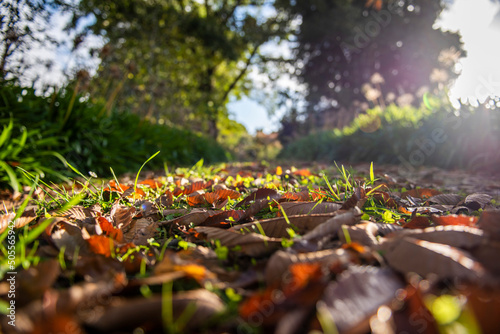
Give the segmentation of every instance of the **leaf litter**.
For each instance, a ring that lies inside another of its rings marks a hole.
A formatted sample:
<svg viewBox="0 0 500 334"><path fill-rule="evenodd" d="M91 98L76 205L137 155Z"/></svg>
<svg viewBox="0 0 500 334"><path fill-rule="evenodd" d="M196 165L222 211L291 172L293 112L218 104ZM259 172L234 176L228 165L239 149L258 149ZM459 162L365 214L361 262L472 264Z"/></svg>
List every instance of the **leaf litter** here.
<svg viewBox="0 0 500 334"><path fill-rule="evenodd" d="M254 164L240 165L234 164L199 172L180 168L170 175L152 175L138 183L137 190L127 178L104 181L103 191L91 192L86 187L78 188L84 195L79 205L65 206L76 193L54 202L54 188L37 189L30 205L15 221L16 253L16 327L10 326L8 317L2 316L0 324L5 333L40 333L66 331L85 333L161 332L298 333L315 331L349 333L447 332L451 328L500 332L499 306L500 302L500 213L496 188L489 185L474 193L446 184L396 175L390 168L374 170L359 165L358 171L315 166L298 168ZM4 251L8 226L19 204L11 200L0 216ZM8 301L7 261L2 259L0 292L3 302ZM443 320L442 314L456 310L456 318Z"/></svg>

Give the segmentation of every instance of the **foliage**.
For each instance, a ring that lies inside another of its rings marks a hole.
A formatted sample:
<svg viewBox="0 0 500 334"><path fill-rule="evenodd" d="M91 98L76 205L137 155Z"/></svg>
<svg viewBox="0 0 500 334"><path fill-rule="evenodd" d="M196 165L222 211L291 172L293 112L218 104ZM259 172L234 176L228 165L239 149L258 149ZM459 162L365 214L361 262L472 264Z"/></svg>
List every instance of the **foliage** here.
<svg viewBox="0 0 500 334"><path fill-rule="evenodd" d="M432 165L447 168L473 168L477 167L492 169L500 159L495 147L500 146L500 118L499 111L494 104L487 102L477 107L464 104L458 112L446 103L431 110L423 105L419 108L391 105L384 109L377 107L357 117L349 126L339 129L318 132L292 142L281 152L280 157L286 159L310 161L316 160L323 161L373 161L381 163L403 164L406 168L413 169L422 165Z"/></svg>
<svg viewBox="0 0 500 334"><path fill-rule="evenodd" d="M26 54L40 46L47 46L56 44L56 41L48 35L49 22L57 5L55 0L5 0L0 3L0 80L25 77L28 70L34 66L43 63L50 68L51 62L40 58L35 55L32 59L27 59Z"/></svg>
<svg viewBox="0 0 500 334"><path fill-rule="evenodd" d="M295 74L301 82L307 85L306 107L297 115L293 115L291 109L284 120L289 129L291 124L290 116L305 118L303 124L287 131L299 133L304 130L308 132L324 128L344 127L347 123L338 120L338 114L345 113L350 121L358 112L377 105L382 107L395 101L400 105L412 104L418 106L420 97L424 91L432 92L436 89L442 89L459 75L453 68L458 59L465 55L458 33L445 32L439 29L434 29L434 23L445 5L442 0L410 1L377 1L378 5L370 7L373 1L359 0L340 0L294 1L276 1L276 7L301 20L296 32L297 42L294 50Z"/></svg>
<svg viewBox="0 0 500 334"><path fill-rule="evenodd" d="M66 178L57 171L61 168L54 168L55 165L66 164L66 160L57 150L64 146L64 137L55 135L49 131L43 131L39 129L28 127L18 121L20 119L14 119L12 115L4 114L5 107L2 105L0 115L0 126L3 127L0 139L0 188L4 188L8 185L17 193L21 191L23 186L31 185L32 181L18 167L32 172L42 177L65 179Z"/></svg>
<svg viewBox="0 0 500 334"><path fill-rule="evenodd" d="M169 1L163 0L151 1L133 0L124 2L100 1L82 1L75 7L68 7L73 16L72 25L77 28L79 22L91 15L93 20L86 28L85 33L103 36L107 43L99 53L101 64L90 88L92 98L110 100L116 105L152 119L161 119L169 124L182 124L195 130L204 132L214 138L218 137L218 122L228 116L226 106L230 95L239 96L249 91L248 82L245 78L250 65L258 59L260 46L272 38L280 35L286 23L279 17L261 15L265 5L263 0L227 1Z"/></svg>
<svg viewBox="0 0 500 334"><path fill-rule="evenodd" d="M216 142L186 130L151 123L134 114L113 110L109 116L103 111L106 106L91 103L84 97L68 89L62 89L45 97L36 95L33 89L8 84L0 87L0 117L3 128L2 135L5 139L2 144L2 181L10 180L16 184L13 178L14 174L26 184L21 172L11 167L18 165L33 173L61 176L61 172L70 172L62 163L65 159L82 172L92 171L102 176L109 175L111 166L118 174L139 169L142 163L159 149L161 154L147 166L150 168L163 169L163 163L178 165L189 165L203 158L208 162L221 161L228 158L224 150Z"/></svg>

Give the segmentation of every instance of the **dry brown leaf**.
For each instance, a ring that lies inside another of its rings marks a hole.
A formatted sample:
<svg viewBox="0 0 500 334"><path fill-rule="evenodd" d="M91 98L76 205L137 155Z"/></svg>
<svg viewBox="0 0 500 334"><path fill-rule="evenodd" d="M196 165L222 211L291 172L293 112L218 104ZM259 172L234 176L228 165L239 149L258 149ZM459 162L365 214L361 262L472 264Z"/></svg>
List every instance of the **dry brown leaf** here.
<svg viewBox="0 0 500 334"><path fill-rule="evenodd" d="M500 239L500 210L496 209L497 210L489 209L484 211L483 211L477 223L477 226L490 234L492 238L496 239Z"/></svg>
<svg viewBox="0 0 500 334"><path fill-rule="evenodd" d="M255 202L261 200L269 200L278 199L281 197L276 190L267 188L259 188L259 189L251 193L241 201L235 205L235 208Z"/></svg>
<svg viewBox="0 0 500 334"><path fill-rule="evenodd" d="M114 226L125 231L132 220L136 212L136 208L132 207L123 206L116 203L112 207L109 216L110 223L111 221Z"/></svg>
<svg viewBox="0 0 500 334"><path fill-rule="evenodd" d="M0 234L4 232L8 227L9 229L9 225L12 221L12 219L17 215L14 213L8 213L10 214L6 214L0 215ZM12 228L16 229L20 228L28 224L35 219L35 216L22 216L13 222L14 223L14 227Z"/></svg>
<svg viewBox="0 0 500 334"><path fill-rule="evenodd" d="M492 196L491 196L487 194L476 193L467 196L464 201L465 206L472 210L472 211L476 211L480 209L484 209L490 202L492 200Z"/></svg>
<svg viewBox="0 0 500 334"><path fill-rule="evenodd" d="M343 243L347 243L346 236L348 236L351 242L355 242L365 246L371 247L379 243L375 236L378 232L377 226L373 223L369 222L365 223L354 225L355 226L343 225L338 232L338 237Z"/></svg>
<svg viewBox="0 0 500 334"><path fill-rule="evenodd" d="M459 287L459 291L467 298L467 308L472 309L475 320L481 329L480 333L500 333L500 290L498 287L492 288L486 288L475 285L467 285Z"/></svg>
<svg viewBox="0 0 500 334"><path fill-rule="evenodd" d="M306 234L300 239L310 241L315 240L319 240L329 236L335 235L336 236L338 232L342 225L353 225L360 221L361 214L361 210L355 206L354 208L348 211L338 215L328 220L322 224L318 226L311 231Z"/></svg>
<svg viewBox="0 0 500 334"><path fill-rule="evenodd" d="M450 246L469 250L479 246L479 245L487 240L485 235L482 230L473 227L461 226L455 226L439 226L426 228L422 230L409 230L404 232L404 236L436 243L448 245Z"/></svg>
<svg viewBox="0 0 500 334"><path fill-rule="evenodd" d="M192 224L195 226L199 225L211 216L216 214L220 212L220 211L211 210L203 209L193 209L191 212L185 215L178 218L176 218L168 222L162 224L170 223L179 224L177 225L184 226L190 226L188 225Z"/></svg>
<svg viewBox="0 0 500 334"><path fill-rule="evenodd" d="M206 235L208 240L212 241L219 240L221 245L229 248L230 249L237 247L239 251L248 256L261 256L269 253L281 247L281 239L276 238L272 238L255 233L242 234L235 231L211 227L206 227L200 226L195 228L196 232L201 233Z"/></svg>
<svg viewBox="0 0 500 334"><path fill-rule="evenodd" d="M485 278L485 270L469 253L447 245L420 240L408 237L394 239L382 244L382 248L385 252L383 255L389 265L394 269L400 272L405 273L414 272L424 277L430 274L435 274L440 279L454 279L456 278L467 281L477 281Z"/></svg>
<svg viewBox="0 0 500 334"><path fill-rule="evenodd" d="M308 215L292 216L288 217L290 225L284 217L273 218L256 222L246 223L232 227L232 230L238 231L241 233L247 233L260 232L257 225L259 223L266 236L278 238L285 237L289 237L288 228L292 228L299 234L303 234L314 229L321 224L332 218L336 213L324 214Z"/></svg>
<svg viewBox="0 0 500 334"><path fill-rule="evenodd" d="M377 231L376 235L387 236L394 233L398 233L404 229L400 226L395 224L379 223L372 223L376 226L377 230ZM359 223L367 223L370 221L363 221L363 220Z"/></svg>
<svg viewBox="0 0 500 334"><path fill-rule="evenodd" d="M280 204L285 212L286 216L301 215L317 214L330 213L339 210L342 205L337 203L327 202L284 202Z"/></svg>
<svg viewBox="0 0 500 334"><path fill-rule="evenodd" d="M123 300L116 298L112 300L109 307L95 317L89 319L85 325L104 333L129 331L131 328L135 328L147 325L152 332L161 332L163 328L162 311L164 302L161 295L157 295L150 298L138 298ZM193 308L192 315L184 328L177 328L182 332L196 332L201 330L201 326L205 324L216 315L224 310L224 305L220 298L215 294L204 289L185 291L175 293L170 301L173 312L173 321L176 321L184 312L188 308Z"/></svg>
<svg viewBox="0 0 500 334"><path fill-rule="evenodd" d="M411 219L411 220L404 224L403 227L405 229L421 229L426 228L431 226L431 223L428 217L422 216L416 216L412 218Z"/></svg>
<svg viewBox="0 0 500 334"><path fill-rule="evenodd" d="M500 263L499 259L500 251L500 242L496 241L489 241L483 243L476 248L471 250L471 254L491 273L497 276L497 278L500 277Z"/></svg>
<svg viewBox="0 0 500 334"><path fill-rule="evenodd" d="M344 333L361 333L370 332L369 321L370 317L375 314L380 306L388 304L394 299L397 290L404 288L404 284L398 276L388 268L368 267L363 267L353 266L342 273L336 282L330 283L325 290L324 295L318 306L330 314L339 332Z"/></svg>
<svg viewBox="0 0 500 334"><path fill-rule="evenodd" d="M272 255L267 263L265 274L266 282L268 286L279 286L284 278L289 269L290 265L297 263L320 263L324 266L329 267L334 264L338 264L342 265L348 263L350 258L349 253L342 249L329 249L325 250L307 253L300 253L296 254L279 250Z"/></svg>
<svg viewBox="0 0 500 334"><path fill-rule="evenodd" d="M153 238L156 233L156 228L158 227L158 223L153 220L154 219L148 218L141 218L139 219L135 219L131 221L130 227L127 231L123 236L126 243L131 242L137 245L148 245L148 239Z"/></svg>
<svg viewBox="0 0 500 334"><path fill-rule="evenodd" d="M54 259L48 259L30 267L25 270L20 270L16 277L16 308L20 308L25 305L34 300L40 299L44 294L55 282L61 271L60 266L58 261Z"/></svg>
<svg viewBox="0 0 500 334"><path fill-rule="evenodd" d="M462 199L461 195L455 194L440 194L430 197L427 201L430 203L434 203L442 205L450 205L454 206L458 204Z"/></svg>
<svg viewBox="0 0 500 334"><path fill-rule="evenodd" d="M58 216L63 217L69 219L73 219L82 221L88 218L92 218L97 217L100 213L100 212L89 208L85 208L81 206L74 206L62 212L58 212Z"/></svg>
<svg viewBox="0 0 500 334"><path fill-rule="evenodd" d="M72 258L76 254L87 254L89 250L87 242L83 239L82 230L78 226L69 223L57 217L55 220L46 230L51 242L56 246L58 250L64 249L64 253L66 258Z"/></svg>

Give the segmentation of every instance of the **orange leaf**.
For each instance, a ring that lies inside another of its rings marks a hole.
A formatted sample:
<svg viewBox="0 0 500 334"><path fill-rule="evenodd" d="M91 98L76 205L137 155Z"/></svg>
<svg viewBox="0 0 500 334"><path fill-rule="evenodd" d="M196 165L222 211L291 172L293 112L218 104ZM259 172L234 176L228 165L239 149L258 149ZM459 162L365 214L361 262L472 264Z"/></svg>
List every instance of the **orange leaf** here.
<svg viewBox="0 0 500 334"><path fill-rule="evenodd" d="M103 217L98 217L98 222L101 229L104 233L106 235L120 243L123 242L123 232L119 229L115 228L110 222Z"/></svg>
<svg viewBox="0 0 500 334"><path fill-rule="evenodd" d="M288 192L282 195L280 202L285 200L286 201L298 201L305 202L309 201L310 197L309 192L308 190L306 190L296 193Z"/></svg>
<svg viewBox="0 0 500 334"><path fill-rule="evenodd" d="M291 275L291 279L289 283L285 286L284 291L285 295L290 294L303 288L313 281L317 281L323 277L322 268L321 263L315 262L317 263L295 263L290 266L289 269Z"/></svg>
<svg viewBox="0 0 500 334"><path fill-rule="evenodd" d="M173 268L176 271L180 271L184 272L187 276L194 278L195 280L199 282L206 278L207 274L207 272L206 268L200 265L194 264L187 264L183 265L174 265Z"/></svg>
<svg viewBox="0 0 500 334"><path fill-rule="evenodd" d="M303 176L305 177L310 176L313 174L307 169L299 169L301 170L297 170L293 172L294 175L299 176Z"/></svg>
<svg viewBox="0 0 500 334"><path fill-rule="evenodd" d="M130 187L124 185L119 183L118 184L113 180L112 179L109 183L109 187L104 188L103 191L108 191L123 192L130 188Z"/></svg>
<svg viewBox="0 0 500 334"><path fill-rule="evenodd" d="M87 239L90 248L94 253L103 255L107 257L111 257L111 250L113 246L114 248L114 243L112 239L106 236L102 235L94 235Z"/></svg>
<svg viewBox="0 0 500 334"><path fill-rule="evenodd" d="M253 295L242 303L239 307L239 313L242 318L247 319L251 317L256 314L260 314L262 309L262 305L265 305L272 301L274 289L268 289L264 291L257 293Z"/></svg>
<svg viewBox="0 0 500 334"><path fill-rule="evenodd" d="M405 208L401 206L398 207L398 212L406 214L410 214L413 213L409 211Z"/></svg>
<svg viewBox="0 0 500 334"><path fill-rule="evenodd" d="M159 187L160 183L152 179L147 179L138 183L139 184L144 185L148 185L151 189L155 189Z"/></svg>
<svg viewBox="0 0 500 334"><path fill-rule="evenodd" d="M405 199L408 195L413 197L420 198L428 198L437 195L441 194L441 192L437 190L428 188L420 188L418 189L414 189L404 192L401 196L401 198Z"/></svg>
<svg viewBox="0 0 500 334"><path fill-rule="evenodd" d="M206 200L205 199L204 194L193 194L191 195L186 197L186 200L189 206L193 206L204 205L206 204Z"/></svg>
<svg viewBox="0 0 500 334"><path fill-rule="evenodd" d="M409 222L404 225L403 224L403 228L414 229L421 229L426 228L431 226L430 222L428 218L423 216L417 216L413 218L409 221Z"/></svg>
<svg viewBox="0 0 500 334"><path fill-rule="evenodd" d="M473 217L462 215L454 215L440 216L432 215L431 218L434 223L438 225L451 225L470 226L475 227L477 222L477 217Z"/></svg>

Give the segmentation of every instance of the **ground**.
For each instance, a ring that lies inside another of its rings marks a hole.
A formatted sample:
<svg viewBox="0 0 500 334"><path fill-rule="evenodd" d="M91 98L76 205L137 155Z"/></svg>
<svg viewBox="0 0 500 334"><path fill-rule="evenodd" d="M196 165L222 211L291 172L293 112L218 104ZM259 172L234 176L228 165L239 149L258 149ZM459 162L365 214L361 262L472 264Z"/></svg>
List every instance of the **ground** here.
<svg viewBox="0 0 500 334"><path fill-rule="evenodd" d="M73 184L57 185L40 184L15 197L7 191L2 192L4 207L0 220L2 249L0 293L1 325L4 333L151 333L164 332L305 333L309 332L342 333L456 332L483 333L500 332L500 266L497 258L500 251L500 179L497 174L432 168L406 169L402 166L361 164L353 166L310 164L231 164L205 167L200 163L190 168L126 175L117 179L78 178Z"/></svg>

